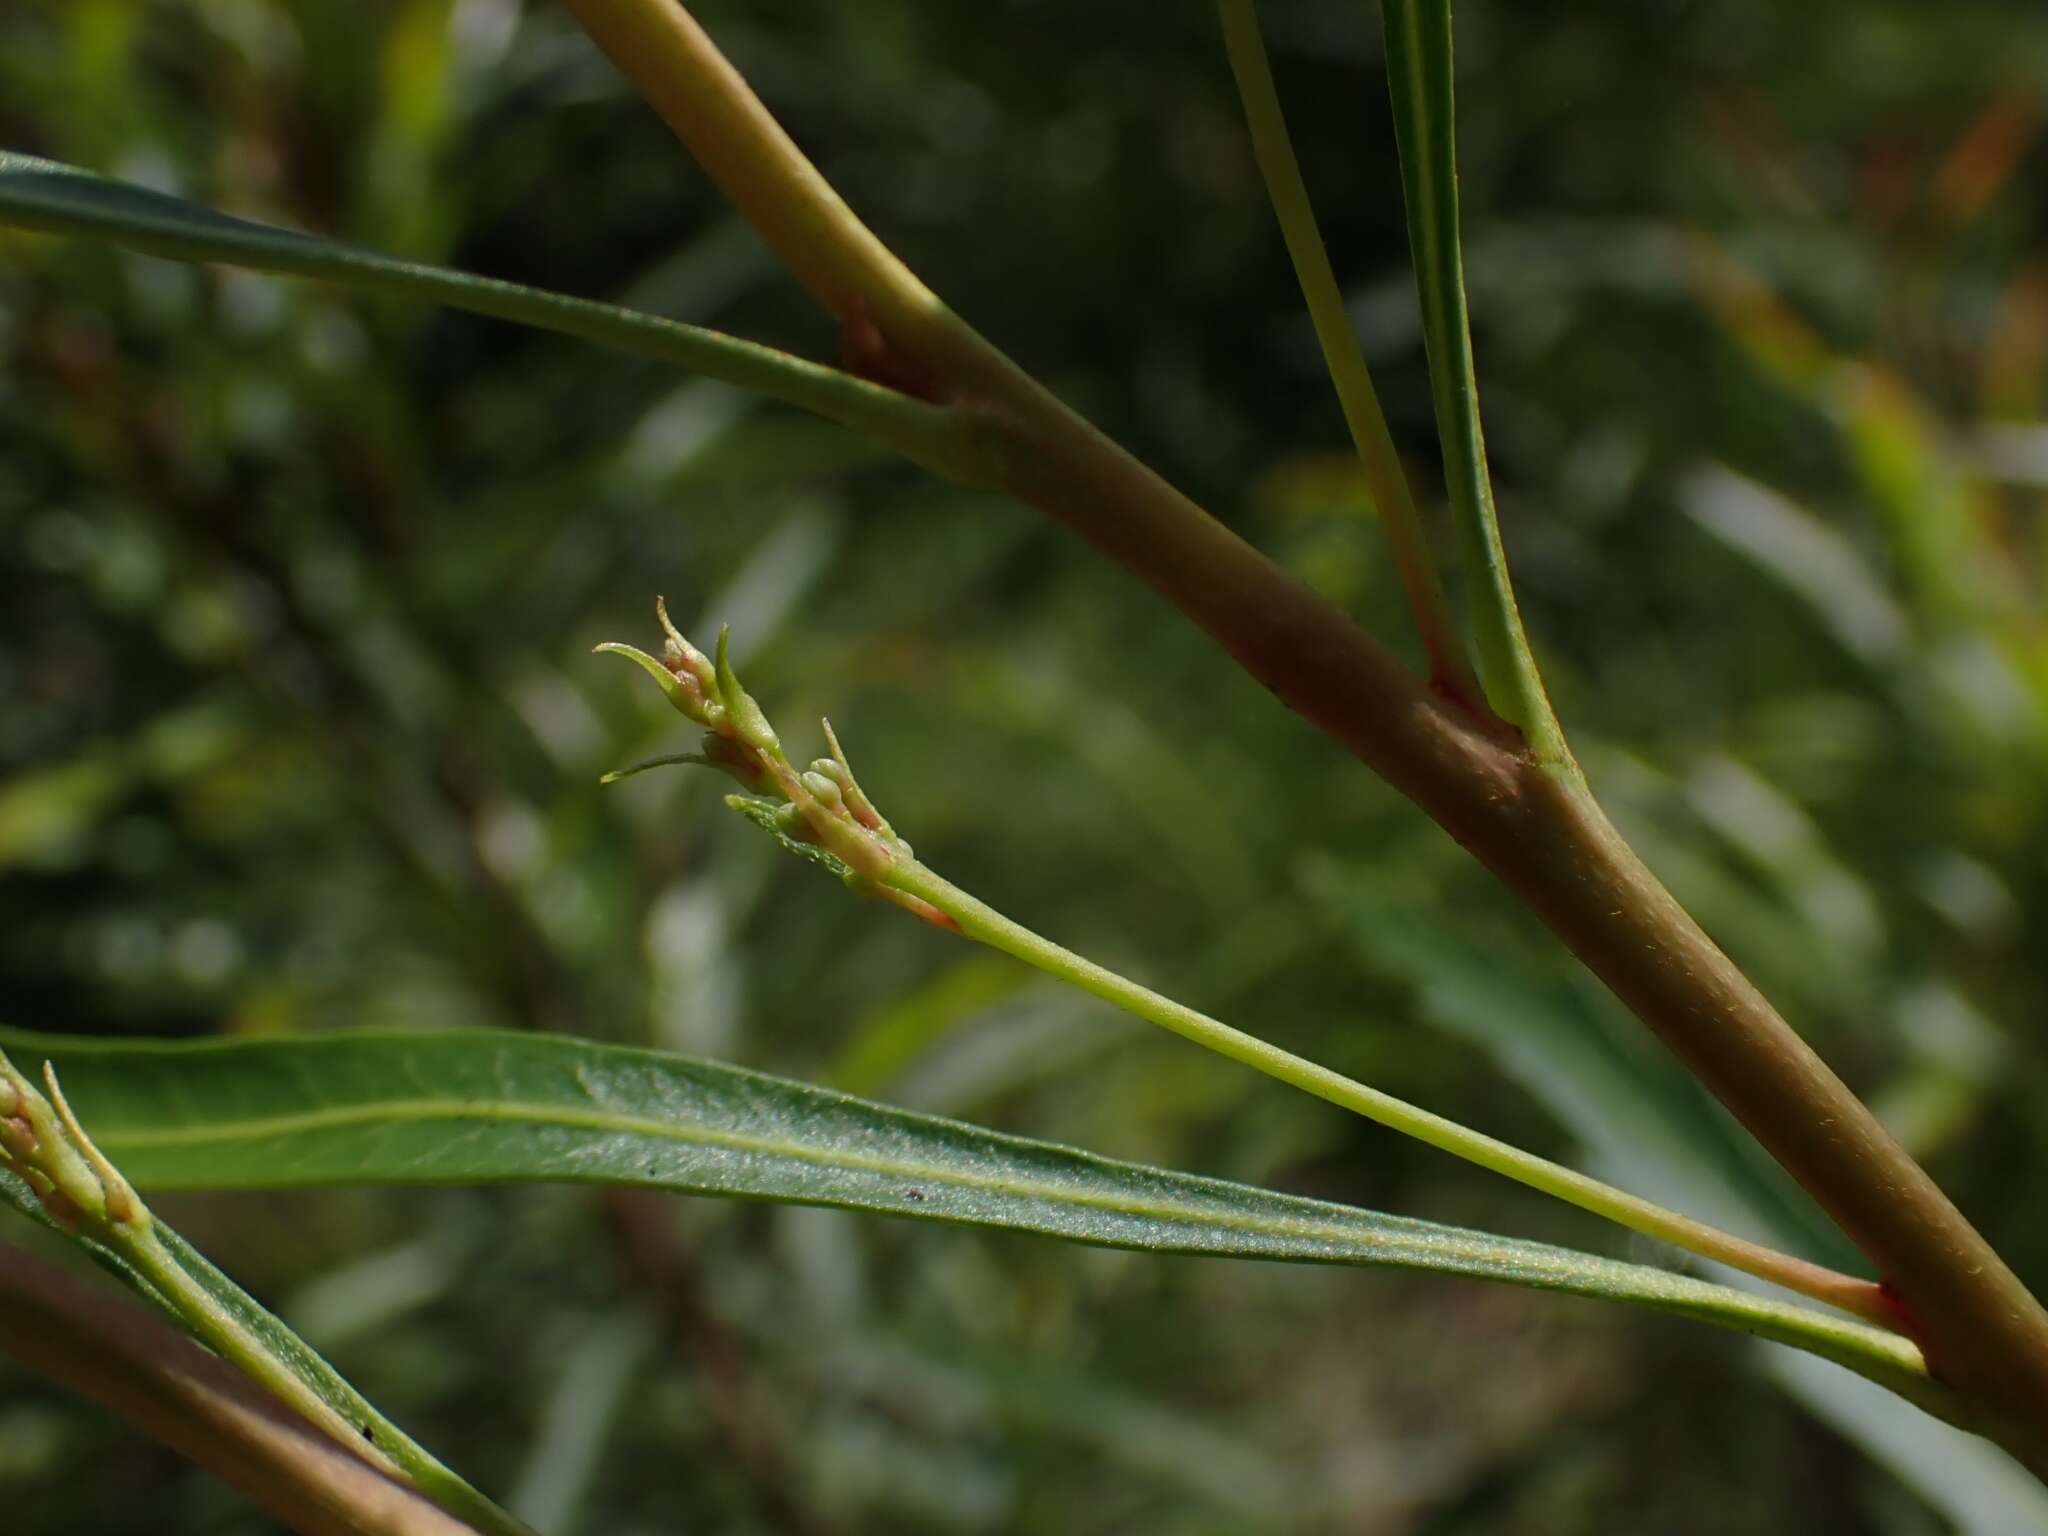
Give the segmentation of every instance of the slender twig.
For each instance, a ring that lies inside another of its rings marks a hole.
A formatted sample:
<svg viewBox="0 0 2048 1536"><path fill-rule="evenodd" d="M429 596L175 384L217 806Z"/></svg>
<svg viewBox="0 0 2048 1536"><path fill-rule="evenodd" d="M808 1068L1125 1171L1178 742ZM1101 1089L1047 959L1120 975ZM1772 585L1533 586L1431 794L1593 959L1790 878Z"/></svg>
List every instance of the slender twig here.
<svg viewBox="0 0 2048 1536"><path fill-rule="evenodd" d="M1064 948L1013 921L912 858L886 877L891 885L926 902L952 920L961 933L1232 1060L1395 1131L1622 1226L1890 1328L1897 1328L1898 1314L1873 1283L1735 1236L1374 1089L1179 1003Z"/></svg>
<svg viewBox="0 0 2048 1536"><path fill-rule="evenodd" d="M832 754L799 773L765 714L734 675L723 633L714 663L675 630L658 598L657 615L667 635L663 659L613 641L596 649L630 659L655 678L679 713L707 730L704 753L665 755L639 767L681 762L723 768L761 797L734 796L732 803L795 851L827 867L851 884L896 903L939 926L1003 952L1225 1057L1415 1139L1604 1218L1891 1328L1898 1318L1876 1285L1736 1237L1383 1093L1187 1007L1057 945L996 911L923 865L862 789L828 720L822 726Z"/></svg>
<svg viewBox="0 0 2048 1536"><path fill-rule="evenodd" d="M1266 185L1329 374L1387 536L1408 603L1429 662L1433 682L1472 707L1484 704L1435 566L1410 489L1340 289L1289 136L1256 15L1255 0L1219 0L1224 40L1247 120L1254 155Z"/></svg>
<svg viewBox="0 0 2048 1536"><path fill-rule="evenodd" d="M476 1536L475 1531L291 1411L240 1372L112 1289L0 1244L0 1351L111 1411L230 1484L301 1536Z"/></svg>

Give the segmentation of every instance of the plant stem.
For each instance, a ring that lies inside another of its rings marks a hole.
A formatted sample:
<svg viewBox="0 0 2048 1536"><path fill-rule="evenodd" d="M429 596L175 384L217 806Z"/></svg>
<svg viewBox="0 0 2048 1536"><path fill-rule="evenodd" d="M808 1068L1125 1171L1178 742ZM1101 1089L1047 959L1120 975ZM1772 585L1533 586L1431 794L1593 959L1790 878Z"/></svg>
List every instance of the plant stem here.
<svg viewBox="0 0 2048 1536"><path fill-rule="evenodd" d="M1027 929L912 859L892 869L885 882L922 900L950 918L964 936L997 949L1067 983L1243 1065L1481 1167L1628 1228L1893 1329L1898 1316L1874 1284L1739 1238L1376 1090L1190 1008L1088 960Z"/></svg>
<svg viewBox="0 0 2048 1536"><path fill-rule="evenodd" d="M1446 825L1550 927L1803 1185L1841 1229L1876 1261L1903 1326L1923 1346L1935 1377L1976 1400L1991 1435L2048 1482L2048 1316L2026 1286L1873 1115L1690 917L1625 842L1576 776L1529 763L1513 793L1472 806Z"/></svg>
<svg viewBox="0 0 2048 1536"><path fill-rule="evenodd" d="M1614 835L1568 770L1557 774L1416 679L1383 646L1054 399L949 312L859 225L684 11L670 0L568 0L577 17L663 115L784 261L840 316L863 315L950 399L981 413L1010 445L1004 488L1070 527L1160 592L1278 697L1406 794L1518 894L1688 1065L1874 1261L1944 1381L1997 1414L1996 1437L2048 1481L2048 1315L1954 1207Z"/></svg>
<svg viewBox="0 0 2048 1536"><path fill-rule="evenodd" d="M1411 493L1335 275L1290 140L1256 16L1255 0L1218 0L1225 44L1248 123L1252 145L1333 385L1391 547L1395 563L1436 684L1471 707L1483 707L1483 698L1439 579Z"/></svg>
<svg viewBox="0 0 2048 1536"><path fill-rule="evenodd" d="M477 1536L473 1530L289 1411L241 1373L119 1294L48 1265L9 1245L0 1245L0 1351L107 1408L229 1483L301 1536Z"/></svg>
<svg viewBox="0 0 2048 1536"><path fill-rule="evenodd" d="M1434 711L1444 702L1380 644L1058 400L933 295L860 221L806 159L686 10L668 0L566 0L579 21L658 112L791 272L842 325L871 326L899 370L925 379L934 395L980 423L1003 455L996 471L999 487L1068 527L1202 625L1248 672L1290 705L1329 728L1359 713ZM1376 721L1359 721L1354 728L1385 737Z"/></svg>

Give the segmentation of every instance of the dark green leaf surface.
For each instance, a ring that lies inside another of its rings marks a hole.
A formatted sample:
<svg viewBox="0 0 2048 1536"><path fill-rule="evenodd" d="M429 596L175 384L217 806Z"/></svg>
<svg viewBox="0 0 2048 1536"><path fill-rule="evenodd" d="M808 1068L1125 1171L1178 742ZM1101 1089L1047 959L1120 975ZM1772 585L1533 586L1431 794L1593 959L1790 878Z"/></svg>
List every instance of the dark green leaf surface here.
<svg viewBox="0 0 2048 1536"><path fill-rule="evenodd" d="M1908 1342L1856 1323L1644 1266L1127 1163L906 1111L721 1064L549 1036L473 1031L429 1034L356 1033L270 1042L108 1043L0 1032L0 1044L25 1061L54 1058L78 1113L101 1147L143 1188L269 1189L315 1185L583 1181L817 1204L1031 1232L1099 1245L1177 1253L1411 1268L1625 1301L1790 1343L1838 1361L1942 1413L1949 1408Z"/></svg>

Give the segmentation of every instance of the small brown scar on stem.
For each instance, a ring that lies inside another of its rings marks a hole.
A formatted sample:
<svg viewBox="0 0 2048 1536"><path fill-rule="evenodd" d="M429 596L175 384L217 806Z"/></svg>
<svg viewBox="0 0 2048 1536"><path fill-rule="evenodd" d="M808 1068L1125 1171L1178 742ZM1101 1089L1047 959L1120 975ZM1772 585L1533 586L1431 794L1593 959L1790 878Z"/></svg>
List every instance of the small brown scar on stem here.
<svg viewBox="0 0 2048 1536"><path fill-rule="evenodd" d="M893 348L868 316L863 301L856 295L847 311L839 317L839 341L842 364L846 370L862 378L932 404L944 404L944 396L935 378Z"/></svg>

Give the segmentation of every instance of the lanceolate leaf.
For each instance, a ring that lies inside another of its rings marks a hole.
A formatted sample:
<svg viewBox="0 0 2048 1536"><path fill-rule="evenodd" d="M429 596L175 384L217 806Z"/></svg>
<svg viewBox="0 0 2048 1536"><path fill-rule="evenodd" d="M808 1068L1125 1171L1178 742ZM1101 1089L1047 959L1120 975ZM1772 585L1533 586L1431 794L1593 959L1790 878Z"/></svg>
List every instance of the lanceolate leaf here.
<svg viewBox="0 0 2048 1536"><path fill-rule="evenodd" d="M1644 1266L1117 1161L889 1107L721 1064L549 1036L469 1031L431 1034L356 1033L282 1041L108 1043L0 1032L0 1045L25 1061L54 1058L78 1113L104 1151L142 1188L268 1189L314 1185L582 1181L807 1203L1046 1234L1090 1244L1189 1254L1410 1268L1629 1302L1781 1341L1841 1363L1948 1418L1958 1411L1907 1340L1858 1323Z"/></svg>
<svg viewBox="0 0 2048 1536"><path fill-rule="evenodd" d="M976 484L985 478L971 427L952 413L867 380L731 336L633 310L404 259L351 245L242 219L61 163L0 149L0 226L88 237L174 260L218 263L411 297L560 333L662 361L799 406L852 428L948 478Z"/></svg>
<svg viewBox="0 0 2048 1536"><path fill-rule="evenodd" d="M331 1364L174 1231L159 1221L152 1227L171 1264L256 1346L263 1359L252 1362L243 1351L225 1350L232 1363L320 1427L347 1441L360 1434L364 1457L380 1469L413 1484L420 1492L489 1536L534 1536L529 1528L497 1506L411 1438L364 1397ZM79 1236L79 1244L97 1263L208 1342L207 1331L133 1262L102 1242ZM43 1225L55 1226L28 1183L13 1173L0 1168L0 1201ZM162 1277L168 1287L177 1277Z"/></svg>
<svg viewBox="0 0 2048 1536"><path fill-rule="evenodd" d="M1388 72L1407 214L1439 431L1486 692L1492 706L1526 733L1540 756L1552 761L1566 760L1565 748L1527 641L1512 589L1498 526L1480 418L1461 257L1454 129L1451 0L1384 0L1382 8Z"/></svg>

